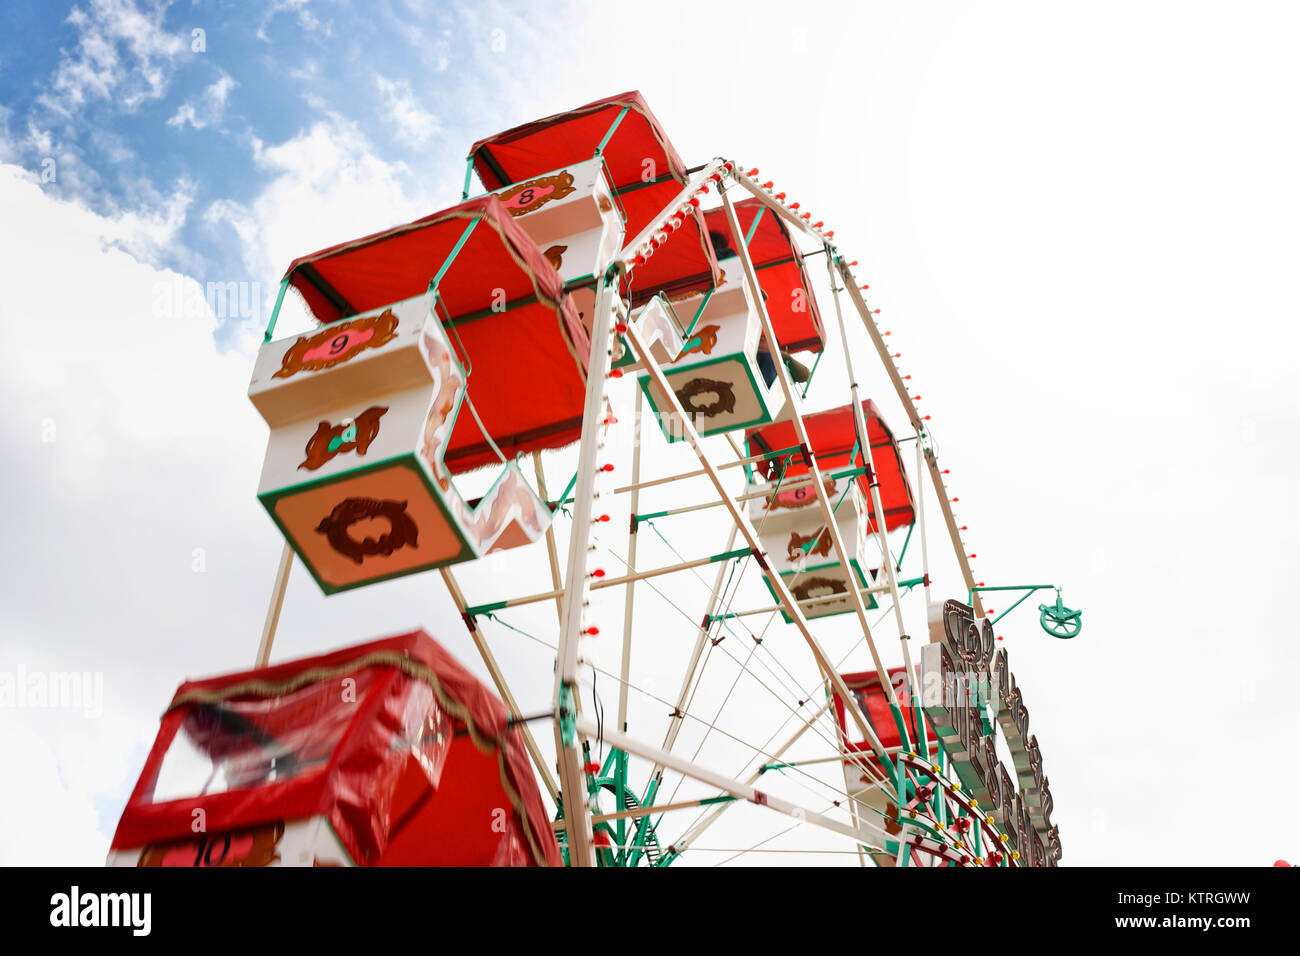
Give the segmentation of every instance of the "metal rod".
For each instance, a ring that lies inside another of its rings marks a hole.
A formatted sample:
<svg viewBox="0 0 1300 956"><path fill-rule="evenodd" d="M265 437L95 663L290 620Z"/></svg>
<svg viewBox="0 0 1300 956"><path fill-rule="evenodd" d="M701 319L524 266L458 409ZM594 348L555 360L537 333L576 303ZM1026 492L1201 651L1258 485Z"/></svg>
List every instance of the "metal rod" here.
<svg viewBox="0 0 1300 956"><path fill-rule="evenodd" d="M462 202L468 199L471 174L473 170L473 155L471 154L466 161L466 168L462 193Z"/></svg>
<svg viewBox="0 0 1300 956"><path fill-rule="evenodd" d="M919 532L922 561L922 569L924 593L924 613L928 633L929 623L929 609L931 601L928 550L925 522L924 504L925 490L922 475L922 465L923 461L922 442L918 431L916 443L917 479L916 506L917 527Z"/></svg>
<svg viewBox="0 0 1300 956"><path fill-rule="evenodd" d="M670 476L662 477L615 488L613 493L620 494L634 490L647 488L686 479L705 476L709 473L703 468ZM779 453L753 455L736 461L728 462L715 466L719 471L738 467L769 459ZM797 448L781 450L785 452L797 451Z"/></svg>
<svg viewBox="0 0 1300 956"><path fill-rule="evenodd" d="M637 515L638 521L650 520L722 506L723 502L711 500L705 502L654 512L650 512ZM770 496L771 491L762 490L734 496L730 499L737 503ZM832 473L828 476L837 480L866 474L866 468L854 468ZM785 491L812 484L811 477L805 478L792 478L785 481L782 486ZM838 502L835 510L839 508Z"/></svg>
<svg viewBox="0 0 1300 956"><path fill-rule="evenodd" d="M258 668L267 666L285 595L294 553L287 539L283 547L273 586L272 594L254 666Z"/></svg>
<svg viewBox="0 0 1300 956"><path fill-rule="evenodd" d="M675 210L689 202L701 187L707 184L715 171L720 171L723 164L722 160L713 160L703 166L700 170L669 203L664 206L665 212ZM640 254L637 250L644 244L648 245L650 238L661 229L663 218L652 218L638 235L628 242L615 258L615 264L624 268L633 264L636 257Z"/></svg>
<svg viewBox="0 0 1300 956"><path fill-rule="evenodd" d="M562 616L563 610L562 596L563 586L558 558L558 552L554 530L554 521L547 525L545 534L550 572L555 595L558 622ZM547 494L544 469L540 451L534 451L533 456L539 494L542 500L547 500Z"/></svg>
<svg viewBox="0 0 1300 956"><path fill-rule="evenodd" d="M594 157L600 157L605 147L627 114L630 107L624 106L610 126L597 146L594 153ZM612 190L616 184L611 182L609 185Z"/></svg>
<svg viewBox="0 0 1300 956"><path fill-rule="evenodd" d="M853 763L853 758L849 755L843 752L833 755L796 761L782 762L772 762L764 765L761 769L764 773L775 770L836 762ZM903 747L891 747L886 750L892 755L907 752ZM931 753L935 753L935 745L931 745L930 749Z"/></svg>
<svg viewBox="0 0 1300 956"><path fill-rule="evenodd" d="M640 818L649 815L683 809L690 809L713 804L735 801L740 798L728 795L697 799L659 805L638 807L605 814L592 815L593 824ZM552 828L558 831L564 827L562 819L552 822ZM629 847L635 849L641 847Z"/></svg>
<svg viewBox="0 0 1300 956"><path fill-rule="evenodd" d="M709 632L713 612L717 606L727 568L724 562L719 566L716 579L708 601L706 613L697 631L697 636L690 660L683 677L668 729L665 734L662 749L671 752L684 721L686 701L691 687L695 680L696 672ZM730 530L727 543L727 551L733 550L739 530L734 524ZM653 782L662 775L662 766L657 764L649 776Z"/></svg>
<svg viewBox="0 0 1300 956"><path fill-rule="evenodd" d="M516 717L512 716L507 719L507 727L523 726L530 722L546 719L549 720L554 718L554 711L546 711L540 713L526 716ZM468 736L470 732L468 727L463 727L453 732L453 737L457 737Z"/></svg>
<svg viewBox="0 0 1300 956"><path fill-rule="evenodd" d="M1034 586L1027 589L1025 594L1023 595L1001 614L997 615L990 623L994 626L1001 620L1038 590L1054 588L1053 584L1045 586ZM976 591L997 590L1014 590L1017 588L1009 587L1003 588L977 588Z"/></svg>
<svg viewBox="0 0 1300 956"><path fill-rule="evenodd" d="M269 322L264 334L264 343L271 341L278 318L286 292L289 285L289 279L287 278L281 281L277 296Z"/></svg>
<svg viewBox="0 0 1300 956"><path fill-rule="evenodd" d="M479 215L474 217L466 227L448 255L435 274L430 283L430 288L437 294L439 284L466 244L483 216Z"/></svg>
<svg viewBox="0 0 1300 956"><path fill-rule="evenodd" d="M773 606L729 613L723 616L727 619L773 613L784 610L781 605L773 605ZM802 608L843 600L844 595L838 593L828 596L798 601L799 605ZM889 589L887 585L880 585L867 588L860 588L858 593L864 597L885 593Z"/></svg>
<svg viewBox="0 0 1300 956"><path fill-rule="evenodd" d="M473 641L497 690L513 719L519 719L521 711L500 667L487 642L486 637L466 612L465 599L457 581L449 568L441 568L440 572L447 589L463 618ZM521 722L520 728L527 750L543 783L554 802L559 805L560 790L548 764L530 728Z"/></svg>
<svg viewBox="0 0 1300 956"><path fill-rule="evenodd" d="M574 728L582 718L577 699L579 642L587 627L584 618L590 580L587 569L596 480L598 473L599 432L604 418L605 390L611 363L613 314L615 309L612 268L598 283L593 311L582 432L572 513L572 530L565 580L568 584L563 600L553 696L556 712L554 727L570 866L594 866L596 862L587 793L584 752Z"/></svg>
<svg viewBox="0 0 1300 956"><path fill-rule="evenodd" d="M590 590L597 590L626 585L633 582L695 568L736 557L747 557L750 553L749 549L745 548L691 560L667 566L633 573L617 577L597 579L589 585ZM565 589L561 589L469 607L467 611L471 616L493 611L521 606L556 598L562 598L566 593Z"/></svg>
<svg viewBox="0 0 1300 956"><path fill-rule="evenodd" d="M902 651L909 695L914 713L920 708L920 697L910 655L909 640L902 614L901 598L897 583L897 574L889 551L886 520L879 484L874 465L868 428L862 408L860 394L839 296L832 258L828 256L826 263L842 344L845 366L850 385L852 413L860 452L868 474L871 515L870 523L874 528L881 555L881 567L885 574ZM897 701L891 698L891 704L904 744L908 744L910 736ZM879 671L881 686L891 685L884 671ZM917 729L918 734L924 734L923 726ZM925 740L920 740L920 747L925 748Z"/></svg>
<svg viewBox="0 0 1300 956"><path fill-rule="evenodd" d="M606 729L603 734L606 742L610 745L645 758L730 794L742 800L746 800L860 842L864 834L851 826L752 787L719 774L670 753L639 742L619 732ZM596 726L586 718L579 718L578 725L581 732L595 736Z"/></svg>
<svg viewBox="0 0 1300 956"><path fill-rule="evenodd" d="M622 648L617 726L624 732L628 731L627 719L628 697L634 618L635 578L627 582L625 592ZM634 408L632 480L634 487L640 479L643 391L637 388ZM639 504L639 488L633 487L630 500L630 515L626 566L630 574L636 574L637 549L638 543L636 515Z"/></svg>

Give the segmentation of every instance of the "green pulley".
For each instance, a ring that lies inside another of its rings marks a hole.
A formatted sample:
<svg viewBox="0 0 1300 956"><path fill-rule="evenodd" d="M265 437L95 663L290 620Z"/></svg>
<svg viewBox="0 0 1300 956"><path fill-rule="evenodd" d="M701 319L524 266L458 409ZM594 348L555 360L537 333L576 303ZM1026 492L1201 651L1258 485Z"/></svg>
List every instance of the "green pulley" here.
<svg viewBox="0 0 1300 956"><path fill-rule="evenodd" d="M1060 594L1060 588L1056 588L1057 596L1055 605L1039 604L1040 625L1046 633L1059 639L1072 639L1080 633L1082 626L1081 611L1068 608L1063 604Z"/></svg>

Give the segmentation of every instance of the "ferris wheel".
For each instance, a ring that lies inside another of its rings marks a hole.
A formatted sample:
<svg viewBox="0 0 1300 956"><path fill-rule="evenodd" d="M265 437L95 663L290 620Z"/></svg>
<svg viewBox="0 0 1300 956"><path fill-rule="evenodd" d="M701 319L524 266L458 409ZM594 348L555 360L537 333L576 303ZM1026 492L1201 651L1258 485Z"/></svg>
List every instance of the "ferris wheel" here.
<svg viewBox="0 0 1300 956"><path fill-rule="evenodd" d="M929 423L851 260L822 221L753 168L722 157L688 169L639 93L628 93L513 128L470 148L462 202L437 214L296 259L286 272L249 392L271 431L258 497L286 541L254 670L181 687L114 841L114 862L227 860L240 846L263 862L429 862L464 861L619 866L808 862L887 866L1056 865L1062 850L1026 698L995 638L986 592L1018 592L1013 608L1047 585L988 584L975 578ZM493 687L482 686L426 634L395 637L301 662L268 666L290 569L296 560L328 595L432 570L461 616L429 629L465 628ZM368 745L411 761L352 760L350 784L396 794L361 825L339 808L338 769ZM1057 639L1077 636L1083 619L1057 597L1039 607L1041 627ZM274 328L290 288L321 328L277 339ZM182 740L207 781L159 796ZM219 817L218 837L180 837L185 808L201 804ZM337 679L364 684L342 715L330 695ZM966 593L942 601L934 576L956 573ZM489 836L480 808L503 805ZM319 777L311 805L297 793ZM470 198L472 172L487 192Z"/></svg>

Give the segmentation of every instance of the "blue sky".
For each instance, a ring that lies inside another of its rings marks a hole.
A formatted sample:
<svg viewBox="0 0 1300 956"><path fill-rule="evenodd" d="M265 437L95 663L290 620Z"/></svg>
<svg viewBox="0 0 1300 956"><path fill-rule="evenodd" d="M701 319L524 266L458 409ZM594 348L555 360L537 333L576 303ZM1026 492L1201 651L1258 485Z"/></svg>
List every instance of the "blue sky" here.
<svg viewBox="0 0 1300 956"><path fill-rule="evenodd" d="M861 272L919 390L984 580L1064 583L1067 603L1085 609L1085 635L1069 643L1043 637L1030 609L1006 619L1006 644L1033 711L1069 862L1257 863L1300 853L1293 833L1262 847L1204 836L1208 816L1223 811L1220 755L1285 754L1295 731L1292 682L1300 657L1282 613L1300 576L1295 474L1300 465L1300 402L1294 384L1300 312L1293 272L1300 255L1300 134L1291 118L1300 77L1293 4L1133 3L753 3L721 20L691 2L548 3L306 0L261 4L137 0L7 1L0 8L0 437L6 549L0 552L0 668L96 671L106 679L103 716L39 710L0 713L0 765L24 767L23 788L0 787L0 820L31 820L30 828L0 827L0 861L99 863L169 696L183 678L247 667L256 648L281 542L254 497L267 429L247 401L248 378L277 280L293 257L449 206L459 199L466 148L483 135L625 90L641 89L688 165L721 154L759 168L828 225ZM473 647L436 576L418 575L327 599L299 572L290 581L275 657L282 660L422 626L482 674ZM648 595L638 614L649 632L643 685L675 690L691 633ZM531 713L549 707L552 654L494 625L489 633ZM524 593L550 589L545 558L464 567L470 601L497 599L503 573ZM166 290L234 281L257 285L260 307L231 316L187 308ZM719 824L718 845L748 846L772 828L756 807ZM810 411L848 401L835 345L819 370ZM892 425L904 420L879 369L864 358L856 373ZM656 445L646 464L667 475L694 468L681 446ZM638 695L631 722L651 738L667 710ZM698 554L717 553L725 532L701 516L692 531ZM544 634L555 622L546 608L511 622ZM935 567L939 593L959 596L953 567ZM853 640L842 619L826 623L827 641ZM573 472L562 452L551 461L553 484ZM772 714L755 698L748 734ZM306 321L291 300L282 333ZM1278 791L1300 783L1285 760ZM1153 791L1166 828L1151 826ZM768 598L751 573L754 606Z"/></svg>
<svg viewBox="0 0 1300 956"><path fill-rule="evenodd" d="M512 112L494 95L495 77L481 65L501 60L512 38L521 48L529 35L518 18L488 5L389 0L362 4L285 0L264 5L233 2L154 3L149 0L92 0L80 3L12 3L0 10L0 125L7 160L40 172L52 158L56 177L46 191L106 214L133 210L183 221L149 257L159 266L181 269L200 281L272 281L275 275L249 275L240 238L215 208L243 207L255 200L276 173L258 157L319 123L345 125L396 171L405 189L432 196L434 183L451 183L472 140L505 124ZM561 4L531 4L528 18L544 25L559 19Z"/></svg>

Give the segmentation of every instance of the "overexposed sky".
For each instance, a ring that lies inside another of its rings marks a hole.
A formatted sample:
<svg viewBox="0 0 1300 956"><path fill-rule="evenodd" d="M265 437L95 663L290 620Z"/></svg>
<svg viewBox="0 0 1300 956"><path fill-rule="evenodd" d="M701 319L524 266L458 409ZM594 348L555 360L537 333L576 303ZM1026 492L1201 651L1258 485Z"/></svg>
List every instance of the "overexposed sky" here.
<svg viewBox="0 0 1300 956"><path fill-rule="evenodd" d="M0 757L11 770L0 797L0 862L99 862L172 690L183 678L248 667L255 651L281 543L254 495L267 431L244 395L263 315L227 318L176 308L172 283L247 280L269 294L291 257L455 203L470 142L503 128L628 89L640 89L689 165L722 154L773 179L829 226L858 269L929 415L980 581L1061 584L1086 623L1077 641L1054 641L1038 630L1033 599L999 625L1040 742L1068 864L1261 865L1300 854L1285 830L1267 842L1217 839L1227 766L1269 758L1266 788L1286 795L1298 781L1284 746L1296 729L1290 678L1300 663L1285 609L1297 576L1295 478L1300 401L1295 394L1300 143L1295 121L1300 15L1287 3L750 4L733 13L689 4L383 4L368 34L348 3L297 3L264 22L188 3L157 9L120 0L84 4L77 16L33 4L50 28L48 59L0 45L0 436L7 453L0 581L0 669L102 672L103 714L29 708L0 710ZM274 656L284 660L422 625L475 669L478 659L436 573L325 598L299 567L291 582ZM637 681L643 691L671 698L694 631L668 603L638 590ZM530 713L549 706L551 652L489 622L486 629ZM545 560L536 550L463 570L471 601L548 589ZM768 810L735 809L684 861L709 864L788 826ZM784 716L764 687L746 677L726 708L727 729L761 743ZM813 679L796 631L777 622L765 634L764 683ZM717 516L658 526L687 557L723 550L726 529ZM720 645L699 710L707 719L748 652L737 642ZM856 329L858 379L898 431L905 420ZM838 347L819 369L811 409L848 401ZM667 711L644 695L633 701L632 732L657 743ZM648 439L646 468L663 475L690 467L689 452ZM829 790L792 774L772 788L819 810ZM735 776L744 758L712 736L698 759ZM942 598L962 596L937 534L930 549ZM555 617L546 604L507 620L549 640ZM643 500L643 511L704 499L699 484ZM671 595L698 620L707 588L687 578ZM794 833L771 846L844 848L844 842ZM826 622L827 644L851 647L851 621ZM617 633L621 593L592 605ZM547 463L550 484L561 487L573 468L562 454ZM642 535L642 561L667 564L674 556ZM208 24L208 50L187 55L192 24ZM611 680L597 678L608 720L618 695ZM752 567L743 583L751 607L764 597ZM617 644L598 649L600 666L617 669ZM44 157L58 159L58 181L41 182ZM95 37L119 52L94 58ZM286 97L272 115L258 100ZM824 264L809 261L821 294Z"/></svg>

